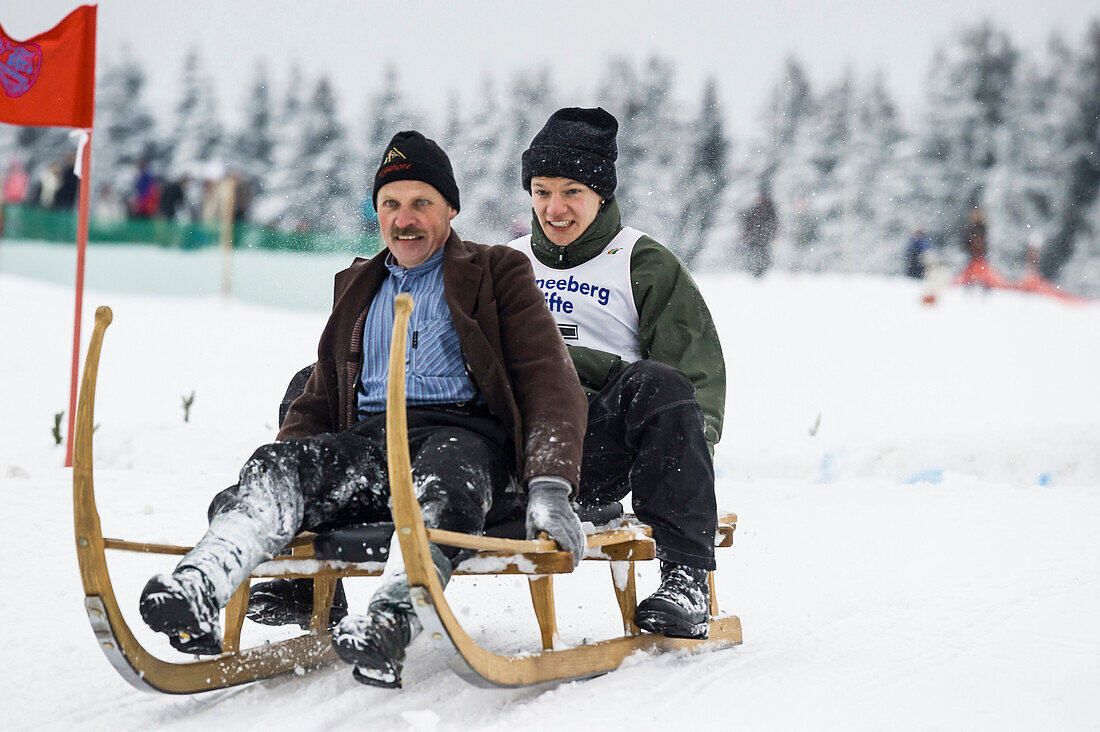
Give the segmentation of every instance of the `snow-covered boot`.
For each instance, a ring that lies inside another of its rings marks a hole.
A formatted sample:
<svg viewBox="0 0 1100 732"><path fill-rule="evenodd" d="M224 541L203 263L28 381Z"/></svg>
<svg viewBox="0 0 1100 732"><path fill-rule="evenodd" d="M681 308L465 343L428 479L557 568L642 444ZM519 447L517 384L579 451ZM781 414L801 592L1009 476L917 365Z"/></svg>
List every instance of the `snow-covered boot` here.
<svg viewBox="0 0 1100 732"><path fill-rule="evenodd" d="M204 574L193 568L183 568L171 574L159 574L150 579L142 592L139 606L141 615L146 624L154 630L168 635L171 645L179 651L199 655L216 655L222 653L219 607L214 599L214 590Z"/></svg>
<svg viewBox="0 0 1100 732"><path fill-rule="evenodd" d="M411 606L404 607L387 603L371 604L369 612L365 615L349 615L339 622L333 632L333 646L338 656L346 662L355 666L353 677L362 683L387 688L400 688L406 646L421 632L422 626Z"/></svg>
<svg viewBox="0 0 1100 732"><path fill-rule="evenodd" d="M355 666L353 677L362 683L387 688L400 688L406 646L422 632L422 625L412 605L411 594L396 534L391 544L390 556L383 574L383 584L374 592L367 615L349 615L339 622L333 631L333 645L336 653L344 661ZM431 545L430 552L441 583L445 588L452 574L452 563L437 545Z"/></svg>
<svg viewBox="0 0 1100 732"><path fill-rule="evenodd" d="M634 621L638 627L649 632L679 638L704 639L708 636L709 598L708 573L706 569L699 569L661 561L661 584L656 592L637 605Z"/></svg>
<svg viewBox="0 0 1100 732"><path fill-rule="evenodd" d="M313 580L308 578L280 578L258 583L251 588L247 613L247 617L254 622L271 626L278 626L296 624L304 630L309 630L313 608ZM346 597L343 588L342 580L337 580L328 626L330 630L348 614Z"/></svg>

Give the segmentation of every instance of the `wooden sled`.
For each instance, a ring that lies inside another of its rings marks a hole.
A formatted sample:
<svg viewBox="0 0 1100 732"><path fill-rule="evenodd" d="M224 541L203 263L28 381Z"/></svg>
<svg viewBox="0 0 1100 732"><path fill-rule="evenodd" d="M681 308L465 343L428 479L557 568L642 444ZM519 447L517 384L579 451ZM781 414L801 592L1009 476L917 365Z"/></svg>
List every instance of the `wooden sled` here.
<svg viewBox="0 0 1100 732"><path fill-rule="evenodd" d="M404 295L398 297L391 353L386 433L394 523L408 574L415 609L433 646L447 657L449 665L466 680L481 686L507 687L596 676L617 668L625 658L639 650L712 650L742 643L740 620L734 616L718 617L714 573L710 573L710 632L707 640L688 640L643 633L632 623L636 602L634 562L654 559L656 550L648 527L628 519L588 536L585 560L608 562L624 628L623 637L558 650L552 576L573 571L573 557L550 540L516 540L464 534L425 528L413 490L406 430L404 355L412 299ZM87 613L101 651L125 680L144 691L184 694L224 688L322 665L336 659L327 625L337 578L380 575L384 563L340 561L316 553L313 534L299 534L280 556L255 568L251 578L306 577L313 579L314 594L310 632L297 637L244 649L239 644L247 607L250 581L238 587L225 611L222 655L179 662L164 661L150 654L133 635L120 610L107 568L106 549L182 556L192 547L135 542L103 537L95 502L92 469L92 447L96 377L104 333L112 318L110 308L99 307L86 361L78 406L73 468L75 537ZM469 637L447 603L430 557L430 542L475 550L475 555L458 566L454 575L527 574L543 651L505 657L488 651ZM720 518L716 546L731 546L737 518L733 514Z"/></svg>

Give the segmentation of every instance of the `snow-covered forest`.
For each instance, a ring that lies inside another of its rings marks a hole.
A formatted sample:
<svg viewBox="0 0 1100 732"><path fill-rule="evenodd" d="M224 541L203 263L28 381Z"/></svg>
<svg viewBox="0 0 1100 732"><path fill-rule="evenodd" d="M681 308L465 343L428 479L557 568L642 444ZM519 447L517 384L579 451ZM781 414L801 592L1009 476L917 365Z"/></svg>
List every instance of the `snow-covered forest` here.
<svg viewBox="0 0 1100 732"><path fill-rule="evenodd" d="M902 250L913 228L927 229L949 265L964 263L959 231L972 208L983 208L988 219L991 262L1010 277L1021 273L1027 244L1042 245L1042 273L1071 292L1100 295L1100 21L1094 21L1076 38L1052 37L1043 49L1023 49L993 23L979 24L942 41L924 88L924 106L914 114L902 116L882 75L855 70L814 86L797 56L776 69L769 99L721 99L713 78L700 89L683 89L672 62L656 56L643 61L608 59L595 97L620 120L619 197L628 222L669 246L693 268L740 268L741 215L762 186L770 190L782 221L774 251L777 268L890 274L902 271ZM257 191L251 219L283 228L358 229L378 153L395 131L416 126L439 141L451 155L464 204L455 228L466 238L491 243L504 242L517 225L528 226L529 200L519 185L520 154L551 111L577 102L556 86L545 66L485 78L475 98L417 99L394 66L378 67L375 92L365 99L337 98L329 79L288 71L286 84L271 85L271 69L258 64L246 99L218 100L212 91L210 60L191 52L178 76L178 102L168 118L158 118L146 100L146 72L130 54L105 52L98 80L92 195L106 182L119 191L130 190L137 160L148 159L159 176L200 175L211 166L242 171ZM6 127L0 131L0 161L20 155L32 170L73 149L66 130ZM756 133L740 140L726 130L723 107L748 104L761 108Z"/></svg>

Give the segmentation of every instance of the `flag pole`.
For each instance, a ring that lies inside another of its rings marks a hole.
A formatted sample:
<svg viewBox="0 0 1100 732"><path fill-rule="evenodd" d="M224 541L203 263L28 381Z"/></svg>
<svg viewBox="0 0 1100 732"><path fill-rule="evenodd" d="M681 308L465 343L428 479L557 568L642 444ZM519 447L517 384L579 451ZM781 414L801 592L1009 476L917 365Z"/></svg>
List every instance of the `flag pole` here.
<svg viewBox="0 0 1100 732"><path fill-rule="evenodd" d="M77 252L75 294L75 309L68 428L67 434L65 467L72 467L73 447L79 364L80 358L82 306L84 283L85 253L88 236L89 211L91 176L90 177L92 128L82 131L84 136L79 153L80 159L80 175L79 208L77 226Z"/></svg>

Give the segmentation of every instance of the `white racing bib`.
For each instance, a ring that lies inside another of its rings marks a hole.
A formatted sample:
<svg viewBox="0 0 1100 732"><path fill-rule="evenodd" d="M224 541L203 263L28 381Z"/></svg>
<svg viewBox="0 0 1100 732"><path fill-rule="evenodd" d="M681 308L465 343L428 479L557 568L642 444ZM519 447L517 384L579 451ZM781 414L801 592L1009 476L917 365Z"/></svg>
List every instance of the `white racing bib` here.
<svg viewBox="0 0 1100 732"><path fill-rule="evenodd" d="M538 285L567 345L582 346L618 355L626 362L641 360L639 344L639 318L630 278L630 262L634 246L644 233L624 226L601 253L584 263L568 269L555 269L542 264L532 251L530 234L512 241L507 245L524 253L531 262Z"/></svg>

